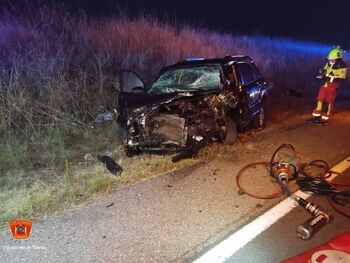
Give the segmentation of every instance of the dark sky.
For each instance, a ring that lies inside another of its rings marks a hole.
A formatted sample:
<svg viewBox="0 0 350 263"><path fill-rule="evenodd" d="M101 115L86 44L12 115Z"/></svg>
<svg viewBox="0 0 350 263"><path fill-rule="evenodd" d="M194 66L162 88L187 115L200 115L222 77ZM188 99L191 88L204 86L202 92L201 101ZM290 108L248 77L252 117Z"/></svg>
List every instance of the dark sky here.
<svg viewBox="0 0 350 263"><path fill-rule="evenodd" d="M105 16L118 12L119 8L127 8L127 13L132 16L142 12L146 14L154 14L160 17L167 15L174 21L174 17L178 21L230 32L249 33L260 33L275 36L281 36L306 40L317 41L332 44L339 44L346 48L350 48L350 0L284 0L274 1L252 0L213 0L209 1L189 0L162 0L143 0L60 0L59 2L63 3L68 7L74 9L83 9L92 15ZM44 1L46 0L27 0L27 2Z"/></svg>

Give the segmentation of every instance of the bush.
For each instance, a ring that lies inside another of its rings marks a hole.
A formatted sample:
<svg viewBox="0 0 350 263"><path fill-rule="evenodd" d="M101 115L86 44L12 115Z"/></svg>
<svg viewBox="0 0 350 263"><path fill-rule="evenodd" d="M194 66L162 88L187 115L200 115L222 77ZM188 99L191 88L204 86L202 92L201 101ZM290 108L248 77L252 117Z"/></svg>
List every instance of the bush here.
<svg viewBox="0 0 350 263"><path fill-rule="evenodd" d="M272 86L278 89L294 89L311 94L317 87L314 78L330 47L311 43L297 42L285 39L274 39L264 36L255 36L235 35L211 31L201 28L174 25L170 22L160 22L155 18L139 17L131 20L124 15L99 20L90 18L83 13L72 14L59 7L52 8L42 7L35 11L36 17L25 14L16 15L10 12L0 14L1 47L0 54L0 130L13 129L24 131L36 131L49 125L57 125L72 126L93 120L101 108L111 109L117 106L118 82L118 72L125 68L132 69L140 73L148 82L153 79L161 67L187 57L215 57L233 54L247 54L253 58L266 76Z"/></svg>

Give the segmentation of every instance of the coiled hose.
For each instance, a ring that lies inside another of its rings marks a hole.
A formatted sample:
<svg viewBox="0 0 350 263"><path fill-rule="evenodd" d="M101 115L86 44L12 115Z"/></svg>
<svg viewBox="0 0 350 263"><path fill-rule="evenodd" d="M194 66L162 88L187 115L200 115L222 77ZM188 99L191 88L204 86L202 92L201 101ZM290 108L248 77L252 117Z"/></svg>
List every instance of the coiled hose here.
<svg viewBox="0 0 350 263"><path fill-rule="evenodd" d="M240 192L252 197L262 199L271 199L285 194L289 196L291 193L288 187L288 182L294 180L302 191L315 193L313 194L328 196L328 200L333 209L345 216L350 218L350 212L343 209L339 209L338 205L346 208L350 208L350 190L339 190L345 187L349 188L350 184L337 184L327 181L327 178L332 174L343 176L343 174L331 171L326 161L322 160L316 160L302 164L293 146L289 144L283 144L276 149L272 155L270 162L253 162L241 168L236 177L236 183ZM272 177L279 186L279 189L269 194L261 194L251 193L244 188L241 183L242 178L246 170L255 166L264 166L269 175ZM281 180L280 174L288 175L287 180Z"/></svg>

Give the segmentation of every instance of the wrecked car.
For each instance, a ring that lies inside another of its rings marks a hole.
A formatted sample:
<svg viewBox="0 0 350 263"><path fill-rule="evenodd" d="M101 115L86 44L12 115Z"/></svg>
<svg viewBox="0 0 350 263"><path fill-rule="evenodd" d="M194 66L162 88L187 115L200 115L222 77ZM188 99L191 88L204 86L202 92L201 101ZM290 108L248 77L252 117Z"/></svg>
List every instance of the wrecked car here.
<svg viewBox="0 0 350 263"><path fill-rule="evenodd" d="M119 98L119 115L117 121L124 131L124 148L129 157L144 151L169 151L180 152L189 151L189 155L208 142L217 141L230 145L234 144L237 138L237 133L248 127L262 129L265 125L265 101L267 94L266 81L251 58L247 56L227 56L223 58L212 59L194 58L184 60L162 69L154 82L148 88L135 72L128 70L122 71Z"/></svg>

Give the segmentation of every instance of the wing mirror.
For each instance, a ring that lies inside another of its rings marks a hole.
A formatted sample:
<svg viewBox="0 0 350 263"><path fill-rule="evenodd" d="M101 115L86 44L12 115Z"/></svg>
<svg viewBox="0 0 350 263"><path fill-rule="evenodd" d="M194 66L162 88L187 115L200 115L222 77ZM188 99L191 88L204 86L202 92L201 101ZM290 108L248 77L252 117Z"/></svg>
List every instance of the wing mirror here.
<svg viewBox="0 0 350 263"><path fill-rule="evenodd" d="M132 94L139 95L145 95L145 91L144 91L143 87L134 87L132 90Z"/></svg>

